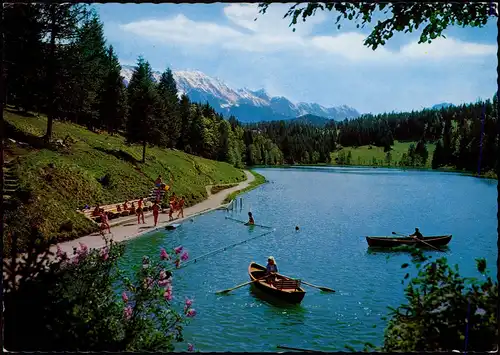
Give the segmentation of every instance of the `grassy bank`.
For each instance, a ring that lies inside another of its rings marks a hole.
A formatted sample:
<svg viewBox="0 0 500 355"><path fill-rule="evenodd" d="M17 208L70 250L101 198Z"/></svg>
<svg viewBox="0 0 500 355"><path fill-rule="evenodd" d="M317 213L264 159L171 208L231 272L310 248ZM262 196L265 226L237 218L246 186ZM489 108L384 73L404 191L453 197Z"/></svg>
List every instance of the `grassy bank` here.
<svg viewBox="0 0 500 355"><path fill-rule="evenodd" d="M383 147L370 146L350 147L345 147L338 151L331 153L331 157L332 165L336 165L335 160L339 155L351 153L351 165L362 166L397 166L401 160L404 153L407 153L410 146L413 143L416 147L417 142L403 142L395 141L390 152L391 159L390 164L387 164L386 157ZM425 168L426 167L430 168L435 148L435 144L426 144L429 154Z"/></svg>
<svg viewBox="0 0 500 355"><path fill-rule="evenodd" d="M254 189L260 185L265 183L267 181L265 177L259 174L252 170L249 171L254 175L255 179L245 188L241 190L236 191L227 196L225 200L224 199L224 203L228 203L234 199L239 195Z"/></svg>
<svg viewBox="0 0 500 355"><path fill-rule="evenodd" d="M210 190L211 194L217 194L217 193L230 188L237 186L237 184L226 184L222 185L216 185L212 186Z"/></svg>
<svg viewBox="0 0 500 355"><path fill-rule="evenodd" d="M146 162L141 164L142 150L140 146L126 145L123 136L94 133L78 125L54 121L54 140L65 140L65 146L44 148L40 139L45 132L46 118L25 117L5 110L4 114L9 137L21 142L29 142L31 146L21 147L17 144L9 143L6 154L8 159L18 155L18 162L15 167L19 182L19 186L25 203L7 223L11 231L22 227L15 220L22 220L24 226L36 221L46 237L61 240L73 239L95 230L95 225L75 210L85 205L106 204L115 204L131 199L148 196L154 181L158 175L162 175L164 181L173 180L172 191L179 195L185 196L187 206L201 201L207 197L206 185L237 183L246 179L245 172L226 163L213 161L174 150L168 150L152 147L147 149Z"/></svg>

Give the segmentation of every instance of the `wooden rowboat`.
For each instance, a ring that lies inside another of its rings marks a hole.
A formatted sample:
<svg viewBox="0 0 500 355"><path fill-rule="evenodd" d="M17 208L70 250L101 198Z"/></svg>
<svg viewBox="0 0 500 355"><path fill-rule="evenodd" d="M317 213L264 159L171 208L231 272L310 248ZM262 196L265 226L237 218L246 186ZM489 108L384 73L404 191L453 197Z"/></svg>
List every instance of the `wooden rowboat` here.
<svg viewBox="0 0 500 355"><path fill-rule="evenodd" d="M280 274L276 274L276 282L269 284L265 279L254 282L252 285L264 292L281 300L294 304L299 304L303 299L306 292L300 287L301 281L293 279L289 277ZM251 282L264 276L267 268L254 262L251 262L248 269Z"/></svg>
<svg viewBox="0 0 500 355"><path fill-rule="evenodd" d="M366 237L369 247L387 247L385 248L395 247L405 245L423 247L429 247L422 243L412 238L408 237L395 238L393 237ZM443 236L431 236L423 237L423 241L435 247L447 245L452 239L452 235L447 235Z"/></svg>

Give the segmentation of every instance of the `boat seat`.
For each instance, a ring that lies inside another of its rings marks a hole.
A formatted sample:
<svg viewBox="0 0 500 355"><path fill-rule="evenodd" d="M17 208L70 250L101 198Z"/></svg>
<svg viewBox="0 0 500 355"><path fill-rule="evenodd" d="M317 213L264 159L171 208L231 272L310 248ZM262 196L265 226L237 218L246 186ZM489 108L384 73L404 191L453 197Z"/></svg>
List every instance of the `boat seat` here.
<svg viewBox="0 0 500 355"><path fill-rule="evenodd" d="M279 290L288 289L292 289L294 290L300 288L301 281L300 280L284 279L280 279L275 282L275 287Z"/></svg>

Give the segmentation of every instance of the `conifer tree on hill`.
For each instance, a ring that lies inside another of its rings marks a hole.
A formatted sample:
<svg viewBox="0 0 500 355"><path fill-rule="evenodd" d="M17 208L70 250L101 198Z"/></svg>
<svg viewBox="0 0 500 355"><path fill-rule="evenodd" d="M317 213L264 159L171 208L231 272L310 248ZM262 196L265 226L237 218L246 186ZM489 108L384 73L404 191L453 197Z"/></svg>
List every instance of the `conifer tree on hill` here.
<svg viewBox="0 0 500 355"><path fill-rule="evenodd" d="M127 111L127 92L121 74L121 67L117 57L112 46L110 45L107 51L107 59L106 68L107 72L100 94L99 113L101 125L111 134L117 133L124 128Z"/></svg>
<svg viewBox="0 0 500 355"><path fill-rule="evenodd" d="M125 135L128 143L138 143L143 145L142 162L144 163L146 159L146 149L147 145L161 144L163 142L165 133L161 124L162 114L160 107L161 103L153 79L151 65L140 56L127 89L128 93L129 116L128 116Z"/></svg>
<svg viewBox="0 0 500 355"><path fill-rule="evenodd" d="M167 147L174 148L178 145L181 133L181 118L177 86L171 70L168 67L161 77L158 86L158 91L164 112L164 117L166 129Z"/></svg>

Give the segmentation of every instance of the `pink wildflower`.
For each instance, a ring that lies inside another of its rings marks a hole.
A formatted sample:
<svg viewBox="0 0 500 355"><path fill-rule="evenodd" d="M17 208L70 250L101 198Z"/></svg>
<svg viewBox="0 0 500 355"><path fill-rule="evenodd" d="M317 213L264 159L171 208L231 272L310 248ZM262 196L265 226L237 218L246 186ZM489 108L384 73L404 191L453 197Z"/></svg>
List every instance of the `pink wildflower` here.
<svg viewBox="0 0 500 355"><path fill-rule="evenodd" d="M181 260L183 261L187 261L189 259L189 255L187 251L185 251L181 256Z"/></svg>
<svg viewBox="0 0 500 355"><path fill-rule="evenodd" d="M180 246L175 248L174 249L175 253L178 254L182 252L183 248L184 247Z"/></svg>
<svg viewBox="0 0 500 355"><path fill-rule="evenodd" d="M124 308L124 316L127 320L131 318L133 311L132 307L129 305Z"/></svg>
<svg viewBox="0 0 500 355"><path fill-rule="evenodd" d="M189 343L188 342L188 346L187 351L189 352L193 352L194 350L194 345Z"/></svg>
<svg viewBox="0 0 500 355"><path fill-rule="evenodd" d="M192 305L193 301L190 299L186 298L185 305L186 308L188 308Z"/></svg>
<svg viewBox="0 0 500 355"><path fill-rule="evenodd" d="M163 260L169 260L169 258L170 258L168 254L164 248L161 248L160 255L160 259Z"/></svg>
<svg viewBox="0 0 500 355"><path fill-rule="evenodd" d="M75 261L75 263L77 263L82 259L87 256L88 252L88 247L84 244L80 242L80 244L79 242L80 247L77 251L76 249L76 256L79 257L78 261Z"/></svg>
<svg viewBox="0 0 500 355"><path fill-rule="evenodd" d="M128 297L125 291L122 293L122 298L123 302L127 303L128 301Z"/></svg>
<svg viewBox="0 0 500 355"><path fill-rule="evenodd" d="M168 277L167 279L167 273L163 270L160 272L158 284L160 287L164 287L168 285L170 285L171 281Z"/></svg>
<svg viewBox="0 0 500 355"><path fill-rule="evenodd" d="M105 262L109 257L109 252L108 247L104 247L106 248L101 249L101 256Z"/></svg>
<svg viewBox="0 0 500 355"><path fill-rule="evenodd" d="M61 259L64 260L66 260L68 258L67 253L62 251L61 247L58 244L57 249L56 256Z"/></svg>
<svg viewBox="0 0 500 355"><path fill-rule="evenodd" d="M174 298L173 297L171 289L167 289L164 294L164 298L168 301L170 301Z"/></svg>
<svg viewBox="0 0 500 355"><path fill-rule="evenodd" d="M80 242L79 243L81 252L86 255L88 251L88 246L87 246L84 244Z"/></svg>
<svg viewBox="0 0 500 355"><path fill-rule="evenodd" d="M80 261L80 257L79 259L80 255L78 254L77 254L73 256L72 259L73 264L75 264L75 265L79 263Z"/></svg>
<svg viewBox="0 0 500 355"><path fill-rule="evenodd" d="M196 314L196 310L194 309L188 309L186 312L186 316L191 318L195 316Z"/></svg>

